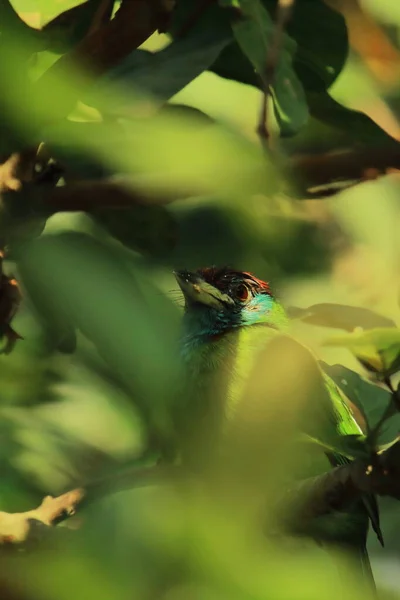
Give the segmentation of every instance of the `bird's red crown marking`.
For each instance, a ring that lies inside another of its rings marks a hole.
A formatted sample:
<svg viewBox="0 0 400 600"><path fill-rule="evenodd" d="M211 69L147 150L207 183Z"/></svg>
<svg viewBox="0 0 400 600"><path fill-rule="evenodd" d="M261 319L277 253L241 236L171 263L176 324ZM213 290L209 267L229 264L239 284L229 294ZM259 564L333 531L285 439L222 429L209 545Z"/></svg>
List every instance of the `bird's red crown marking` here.
<svg viewBox="0 0 400 600"><path fill-rule="evenodd" d="M251 279L257 283L257 285L268 293L270 293L270 287L268 283L264 281L259 279L252 274L248 272L246 272L242 273L246 276L250 277Z"/></svg>

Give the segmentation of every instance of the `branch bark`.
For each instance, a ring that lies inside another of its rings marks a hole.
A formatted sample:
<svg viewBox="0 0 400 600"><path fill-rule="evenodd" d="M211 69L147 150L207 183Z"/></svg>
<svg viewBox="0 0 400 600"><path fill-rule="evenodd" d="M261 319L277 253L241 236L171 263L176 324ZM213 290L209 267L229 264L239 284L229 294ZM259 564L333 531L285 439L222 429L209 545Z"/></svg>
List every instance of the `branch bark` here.
<svg viewBox="0 0 400 600"><path fill-rule="evenodd" d="M83 490L77 489L66 493L56 498L49 496L45 497L40 506L33 510L21 513L12 513L0 512L0 544L17 544L27 541L32 525L32 521L38 521L48 526L52 525L58 519L63 515L72 516L75 512L76 506L82 499L84 495Z"/></svg>
<svg viewBox="0 0 400 600"><path fill-rule="evenodd" d="M295 156L289 159L287 167L288 176L294 178L294 182L299 194L303 198L321 198L335 193L340 190L363 181L371 180L395 170L400 170L400 144L393 139L393 144L382 146L375 146L340 150L324 154L315 154Z"/></svg>
<svg viewBox="0 0 400 600"><path fill-rule="evenodd" d="M178 192L161 190L145 191L138 186L134 179L125 178L118 181L107 180L99 181L83 181L43 191L41 205L44 211L51 213L60 212L79 211L92 212L97 209L106 208L122 209L131 207L135 205L163 205L195 194L195 190L190 190Z"/></svg>
<svg viewBox="0 0 400 600"><path fill-rule="evenodd" d="M91 482L82 487L71 490L57 497L46 496L38 508L29 511L20 513L12 513L0 512L0 544L22 544L29 541L36 523L39 522L48 527L53 526L76 514L77 510L87 506L102 497L120 490L157 484L167 483L173 480L180 471L174 467L154 466L156 467L130 468L100 480Z"/></svg>
<svg viewBox="0 0 400 600"><path fill-rule="evenodd" d="M114 18L103 26L96 28L75 47L69 52L65 54L45 72L35 85L38 90L46 94L46 90L56 89L57 83L71 67L79 67L88 78L87 82L101 76L108 70L117 64L131 52L138 47L159 28L163 26L171 10L171 6L164 0L123 0ZM62 98L58 98L57 110L52 113L51 121L65 118L73 109L79 98L78 94L84 93L85 83L83 80L78 90L71 87L70 93L65 93Z"/></svg>
<svg viewBox="0 0 400 600"><path fill-rule="evenodd" d="M303 528L314 518L343 510L359 499L362 493L371 493L384 496L390 496L400 500L400 441L379 454L373 468L363 461L355 461L349 465L338 467L320 476L300 481L291 487L280 501L294 518L301 521ZM55 525L75 514L77 510L88 506L102 497L120 490L153 485L175 484L182 476L189 476L180 467L161 465L141 468L128 468L101 480L94 481L55 498L47 496L38 508L24 513L0 513L0 544L10 543L19 544L29 541L33 521L38 521L47 526Z"/></svg>

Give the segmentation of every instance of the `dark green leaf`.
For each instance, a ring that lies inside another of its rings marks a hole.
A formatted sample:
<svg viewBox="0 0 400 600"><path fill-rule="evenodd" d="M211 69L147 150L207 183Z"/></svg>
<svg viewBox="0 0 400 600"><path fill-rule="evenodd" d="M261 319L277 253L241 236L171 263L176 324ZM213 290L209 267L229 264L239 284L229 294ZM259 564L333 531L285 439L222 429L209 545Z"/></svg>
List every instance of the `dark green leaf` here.
<svg viewBox="0 0 400 600"><path fill-rule="evenodd" d="M271 89L274 102L274 108L281 130L282 135L293 135L308 121L308 109L304 91L302 85L293 68L293 57L296 50L296 44L288 35L283 34L283 43L275 70L274 79ZM268 12L259 0L238 0L243 17L232 19L232 28L238 44L262 79L266 77L266 62L271 49L275 25Z"/></svg>
<svg viewBox="0 0 400 600"><path fill-rule="evenodd" d="M311 113L315 118L324 123L342 131L348 135L348 143L352 145L371 144L390 144L395 145L399 143L391 137L382 129L368 116L358 111L347 108L335 100L326 91L314 92L307 92L307 99Z"/></svg>
<svg viewBox="0 0 400 600"><path fill-rule="evenodd" d="M348 53L348 39L346 23L342 15L320 0L304 0L295 3L291 19L287 26L287 33L297 42L297 49L294 59L294 67L306 91L317 91L329 88L343 69ZM265 4L274 10L276 3L269 0L265 0Z"/></svg>
<svg viewBox="0 0 400 600"><path fill-rule="evenodd" d="M105 93L109 82L123 82L149 94L164 102L176 94L215 62L220 53L232 40L232 33L229 26L228 17L216 6L209 9L183 37L179 37L165 48L155 53L136 50L129 55L116 67L107 73L105 77L101 78L95 90L104 86Z"/></svg>
<svg viewBox="0 0 400 600"><path fill-rule="evenodd" d="M221 77L256 87L262 90L262 84L261 79L252 66L248 59L242 51L237 42L232 42L224 49L209 70L213 72Z"/></svg>
<svg viewBox="0 0 400 600"><path fill-rule="evenodd" d="M348 54L348 40L346 23L342 15L319 0L307 0L294 3L293 15L286 27L287 33L297 44L293 60L293 66L306 91L318 92L330 87L342 70ZM221 76L255 86L260 88L260 80L249 67L239 54L237 45L232 44L223 52L210 69ZM269 12L272 22L275 18L276 10L276 0L264 0L263 3Z"/></svg>

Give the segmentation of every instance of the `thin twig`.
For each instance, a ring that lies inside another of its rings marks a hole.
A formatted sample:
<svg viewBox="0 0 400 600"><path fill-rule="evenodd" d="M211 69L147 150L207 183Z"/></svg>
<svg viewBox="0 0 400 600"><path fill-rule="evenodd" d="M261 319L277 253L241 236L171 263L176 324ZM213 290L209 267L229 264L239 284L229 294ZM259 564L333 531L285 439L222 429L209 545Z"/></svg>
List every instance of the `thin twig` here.
<svg viewBox="0 0 400 600"><path fill-rule="evenodd" d="M274 82L276 69L279 59L281 48L283 44L283 38L286 26L291 16L294 0L278 0L276 22L270 48L266 60L265 72L262 74L263 90L263 94L261 107L259 124L257 130L258 135L265 150L268 150L270 136L268 128L268 102L270 94L270 88Z"/></svg>

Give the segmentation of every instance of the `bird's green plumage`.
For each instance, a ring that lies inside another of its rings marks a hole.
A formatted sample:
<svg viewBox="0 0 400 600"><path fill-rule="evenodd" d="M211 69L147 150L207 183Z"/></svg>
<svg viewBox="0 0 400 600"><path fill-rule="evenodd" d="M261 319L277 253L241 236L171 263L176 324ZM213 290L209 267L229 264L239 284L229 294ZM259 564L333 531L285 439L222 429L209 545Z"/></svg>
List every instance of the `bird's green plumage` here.
<svg viewBox="0 0 400 600"><path fill-rule="evenodd" d="M197 425L207 421L206 428L199 427L200 437L197 443L204 444L204 434L209 436L206 443L213 449L235 415L258 356L263 352L273 338L285 334L287 320L284 309L272 296L267 285L246 273L227 270L206 269L195 274L179 275L178 280L186 296L185 331L182 356L185 364L187 387L185 396L190 399L191 413ZM363 436L363 432L343 394L330 377L320 369L316 360L312 359L318 372L318 392L307 412L303 432L335 449L339 436L352 435ZM361 567L366 578L371 571L365 548L369 518L380 536L379 519L375 498L366 496L348 513L337 514L321 520L321 537L357 549ZM347 464L350 460L338 451L328 452L326 467ZM211 303L202 304L201 283L204 279L207 283L207 294L216 290ZM247 284L252 295L245 302L241 299L240 282ZM192 448L194 441L193 432L189 427L188 434ZM232 297L233 302L226 302L226 296ZM186 284L181 283L184 276ZM304 352L311 354L305 347Z"/></svg>

